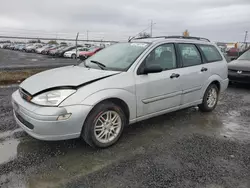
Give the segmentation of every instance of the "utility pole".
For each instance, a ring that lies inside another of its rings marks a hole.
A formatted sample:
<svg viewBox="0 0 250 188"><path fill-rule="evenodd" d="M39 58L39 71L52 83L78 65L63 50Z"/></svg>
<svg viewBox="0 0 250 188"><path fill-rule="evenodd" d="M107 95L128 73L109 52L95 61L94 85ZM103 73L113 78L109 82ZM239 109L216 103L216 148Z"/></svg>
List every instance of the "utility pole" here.
<svg viewBox="0 0 250 188"><path fill-rule="evenodd" d="M78 43L79 31L76 36L76 60L77 62L77 57L78 49L77 51L78 45Z"/></svg>
<svg viewBox="0 0 250 188"><path fill-rule="evenodd" d="M245 34L244 42L245 44L245 49L247 49L247 43L248 31L246 31Z"/></svg>
<svg viewBox="0 0 250 188"><path fill-rule="evenodd" d="M153 34L153 20L151 20L150 27L150 35L152 38Z"/></svg>
<svg viewBox="0 0 250 188"><path fill-rule="evenodd" d="M86 36L87 38L87 42L88 40L88 35L89 31L87 30Z"/></svg>

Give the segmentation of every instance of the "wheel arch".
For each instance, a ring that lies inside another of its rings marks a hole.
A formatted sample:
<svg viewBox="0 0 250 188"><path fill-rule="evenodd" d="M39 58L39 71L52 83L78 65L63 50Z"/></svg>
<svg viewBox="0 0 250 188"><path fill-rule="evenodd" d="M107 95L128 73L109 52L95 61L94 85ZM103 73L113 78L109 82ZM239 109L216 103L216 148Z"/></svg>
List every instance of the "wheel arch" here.
<svg viewBox="0 0 250 188"><path fill-rule="evenodd" d="M222 88L221 86L221 82L224 80L218 75L212 75L205 83L202 88L202 90L200 98L202 99L204 95L206 90L211 84L215 84L217 87L220 93Z"/></svg>
<svg viewBox="0 0 250 188"><path fill-rule="evenodd" d="M214 80L214 81L209 84L209 85L213 84L216 85L220 93L221 88L221 85L219 81L218 80Z"/></svg>
<svg viewBox="0 0 250 188"><path fill-rule="evenodd" d="M126 90L120 89L106 89L108 90L103 90L93 94L84 99L81 103L82 104L94 106L91 108L93 109L99 104L103 102L109 101L121 107L123 110L126 116L128 123L131 122L129 121L136 118L136 96L132 93ZM92 110L91 110L88 115L90 114Z"/></svg>
<svg viewBox="0 0 250 188"><path fill-rule="evenodd" d="M95 104L87 116L95 109L95 107L101 104L106 102L110 102L115 104L120 107L123 111L125 115L127 122L128 123L129 123L130 115L130 111L128 106L126 102L123 100L119 98L113 97L109 98L107 98L102 100Z"/></svg>

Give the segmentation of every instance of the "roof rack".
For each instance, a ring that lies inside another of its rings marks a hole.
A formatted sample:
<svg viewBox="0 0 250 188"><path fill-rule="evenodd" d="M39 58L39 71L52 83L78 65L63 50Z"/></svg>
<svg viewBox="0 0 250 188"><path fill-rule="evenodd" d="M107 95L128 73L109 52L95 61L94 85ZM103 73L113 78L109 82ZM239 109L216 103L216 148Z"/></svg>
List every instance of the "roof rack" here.
<svg viewBox="0 0 250 188"><path fill-rule="evenodd" d="M210 40L206 38L198 37L193 37L179 36L158 36L154 37L146 37L134 38L131 40L135 39L139 39L154 38L165 38L166 39L171 38L184 39L188 39L201 40L205 41L210 42Z"/></svg>

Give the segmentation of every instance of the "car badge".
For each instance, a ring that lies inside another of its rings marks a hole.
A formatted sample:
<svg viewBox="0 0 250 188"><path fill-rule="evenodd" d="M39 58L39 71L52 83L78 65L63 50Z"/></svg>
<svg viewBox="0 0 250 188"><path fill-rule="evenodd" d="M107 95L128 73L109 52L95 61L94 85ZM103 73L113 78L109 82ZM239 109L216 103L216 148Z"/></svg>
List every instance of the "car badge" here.
<svg viewBox="0 0 250 188"><path fill-rule="evenodd" d="M237 71L238 74L242 74L242 71Z"/></svg>

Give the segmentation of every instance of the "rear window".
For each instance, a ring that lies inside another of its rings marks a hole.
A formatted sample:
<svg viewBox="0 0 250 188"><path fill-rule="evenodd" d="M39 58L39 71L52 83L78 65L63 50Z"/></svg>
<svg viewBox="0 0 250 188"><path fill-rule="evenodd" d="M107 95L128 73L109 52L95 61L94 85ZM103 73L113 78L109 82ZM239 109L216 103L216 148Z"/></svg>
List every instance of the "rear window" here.
<svg viewBox="0 0 250 188"><path fill-rule="evenodd" d="M199 46L205 57L207 61L208 62L212 62L221 61L223 59L219 52L218 52L217 48L211 45L199 45Z"/></svg>

